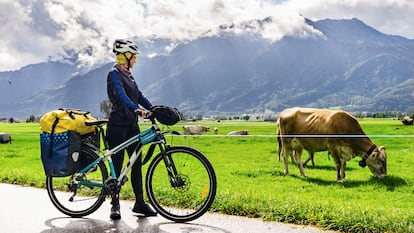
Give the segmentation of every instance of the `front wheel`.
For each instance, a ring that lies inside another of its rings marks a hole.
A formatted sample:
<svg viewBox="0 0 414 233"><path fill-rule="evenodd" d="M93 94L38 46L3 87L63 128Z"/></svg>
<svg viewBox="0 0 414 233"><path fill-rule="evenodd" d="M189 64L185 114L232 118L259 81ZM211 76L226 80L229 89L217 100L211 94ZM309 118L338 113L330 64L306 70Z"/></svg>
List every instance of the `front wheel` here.
<svg viewBox="0 0 414 233"><path fill-rule="evenodd" d="M149 166L146 177L146 188L149 200L160 215L175 222L184 222L191 221L201 216L208 211L214 200L216 192L217 185L215 173L213 167L204 155L200 152L194 149L187 147L170 147L165 153L161 153L156 156Z"/></svg>
<svg viewBox="0 0 414 233"><path fill-rule="evenodd" d="M105 201L106 193L105 189L103 185L108 176L106 167L102 160L100 161L97 167L87 174L74 173L74 175L65 177L46 177L46 188L49 196L53 204L58 210L67 215L73 217L82 217L90 214L97 210L102 204ZM81 158L91 162L98 158L97 154L90 150L86 150L82 149L80 156ZM86 167L87 163L83 165Z"/></svg>

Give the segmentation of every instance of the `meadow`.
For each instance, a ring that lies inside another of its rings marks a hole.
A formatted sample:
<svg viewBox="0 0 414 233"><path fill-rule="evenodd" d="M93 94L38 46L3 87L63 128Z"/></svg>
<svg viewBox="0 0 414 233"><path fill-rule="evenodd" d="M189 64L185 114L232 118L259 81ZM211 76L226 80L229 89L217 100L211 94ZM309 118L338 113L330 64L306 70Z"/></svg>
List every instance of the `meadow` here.
<svg viewBox="0 0 414 233"><path fill-rule="evenodd" d="M238 121L204 121L193 123L180 123L169 128L181 132L182 124L200 124L219 129L217 136L212 130L203 136L185 137L168 135L167 139L171 145L187 145L198 149L204 153L212 163L217 174L218 186L216 199L210 211L249 217L297 224L314 225L321 228L344 232L414 232L414 176L412 167L414 163L413 148L414 126L403 126L401 122L391 119L360 119L359 121L366 134L378 145L384 145L387 149L387 166L388 176L383 179L374 178L368 168L358 167L359 158L355 158L347 163L345 183L337 183L334 163L327 152L316 153L315 158L316 168L311 168L310 163L305 168L308 177L300 176L299 170L293 163L289 163L290 175L283 176L283 162L277 160L276 123L272 122ZM9 132L13 139L12 144L0 144L0 182L45 188L45 178L40 158L39 127L38 123L0 123L0 132ZM229 137L225 135L232 130L249 130L249 136ZM126 199L134 198L129 182L122 190L121 198ZM141 123L141 129L147 128L148 123ZM303 158L308 158L305 151Z"/></svg>

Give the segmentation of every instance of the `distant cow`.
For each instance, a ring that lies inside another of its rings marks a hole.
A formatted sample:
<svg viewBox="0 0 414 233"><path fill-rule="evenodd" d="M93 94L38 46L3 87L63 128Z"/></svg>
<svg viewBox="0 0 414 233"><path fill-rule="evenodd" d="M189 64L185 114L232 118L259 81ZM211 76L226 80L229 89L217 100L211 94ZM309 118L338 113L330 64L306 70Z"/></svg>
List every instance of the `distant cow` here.
<svg viewBox="0 0 414 233"><path fill-rule="evenodd" d="M218 134L218 128L216 126L214 129L214 133L217 134Z"/></svg>
<svg viewBox="0 0 414 233"><path fill-rule="evenodd" d="M185 125L184 127L183 125L184 134L187 135L200 135L204 133L205 132L209 131L209 127L208 126L196 125Z"/></svg>
<svg viewBox="0 0 414 233"><path fill-rule="evenodd" d="M283 174L288 174L288 164L287 157L295 151L295 158L298 163L301 175L306 176L303 167L301 160L301 155L303 150L310 152L329 151L334 160L337 173L337 182L342 182L345 177L345 169L347 161L357 156L361 156L360 166L364 167L367 165L375 177L382 178L386 176L386 154L385 147L381 146L376 146L363 131L356 118L346 112L339 110L335 111L331 110L300 108L290 108L283 111L280 115L278 120L280 129L280 133L285 170Z"/></svg>
<svg viewBox="0 0 414 233"><path fill-rule="evenodd" d="M248 135L248 130L242 130L238 131L233 131L227 134L227 136L233 136L244 135Z"/></svg>
<svg viewBox="0 0 414 233"><path fill-rule="evenodd" d="M400 121L405 125L413 125L414 120L412 119L404 119Z"/></svg>

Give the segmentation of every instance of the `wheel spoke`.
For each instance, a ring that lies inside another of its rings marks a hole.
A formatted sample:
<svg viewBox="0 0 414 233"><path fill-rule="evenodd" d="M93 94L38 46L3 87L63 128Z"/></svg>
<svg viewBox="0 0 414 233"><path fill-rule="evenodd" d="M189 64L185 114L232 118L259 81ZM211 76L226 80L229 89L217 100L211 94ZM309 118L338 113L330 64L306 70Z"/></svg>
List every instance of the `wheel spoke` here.
<svg viewBox="0 0 414 233"><path fill-rule="evenodd" d="M216 179L214 171L211 165L205 157L199 152L191 148L183 147L172 147L167 153L168 162L164 164L165 158L160 154L155 158L148 169L146 182L148 195L151 202L161 215L171 220L178 222L184 222L193 220L199 217L206 212L211 205L214 199L216 191ZM175 176L170 179L168 171L175 171ZM166 167L166 164L173 167Z"/></svg>
<svg viewBox="0 0 414 233"><path fill-rule="evenodd" d="M85 185L85 181L89 181L93 180L95 184L103 184L103 182L108 176L106 168L102 161L100 162L96 170L85 175L75 174L70 177L47 177L46 182L46 187L50 198L55 207L60 211L65 214L72 217L82 217L90 214L100 207L105 199L105 192L104 187L90 186ZM93 161L99 157L92 151L88 151L81 150L81 156L87 157L91 161ZM81 181L75 184L75 180Z"/></svg>

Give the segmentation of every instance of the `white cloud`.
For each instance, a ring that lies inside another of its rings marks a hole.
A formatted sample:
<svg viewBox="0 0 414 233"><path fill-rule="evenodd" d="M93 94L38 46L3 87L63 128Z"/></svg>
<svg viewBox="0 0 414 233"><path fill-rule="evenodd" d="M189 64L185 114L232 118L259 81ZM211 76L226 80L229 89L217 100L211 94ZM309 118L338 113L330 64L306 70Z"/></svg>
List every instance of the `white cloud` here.
<svg viewBox="0 0 414 233"><path fill-rule="evenodd" d="M18 68L24 65L37 62L41 59L45 60L49 55L48 51L42 48L47 46L52 48L53 54L60 50L58 48L60 44L51 39L49 35L41 33L36 26L32 24L32 13L30 4L22 4L16 1L10 1L0 0L0 35L1 33L0 42L0 70Z"/></svg>
<svg viewBox="0 0 414 233"><path fill-rule="evenodd" d="M376 1L356 0L288 0L284 1L266 0L207 0L203 1L185 0L93 0L20 0L14 1L0 0L0 31L1 35L0 60L0 70L17 69L28 64L44 61L48 59L59 59L71 56L74 52L79 53L78 59L82 61L84 65L91 66L112 60L110 49L111 43L115 38L130 37L150 37L155 36L183 40L194 38L223 24L239 23L246 20L259 19L272 16L274 20L273 24L265 28L263 36L273 40L277 40L287 33L304 34L311 31L310 27L305 30L300 14L314 20L326 18L358 18L382 32L414 38L414 30L409 26L414 24L413 5L407 0L381 0Z"/></svg>
<svg viewBox="0 0 414 233"><path fill-rule="evenodd" d="M412 0L372 0L368 1L364 0L314 0L310 1L304 0L290 0L283 3L287 8L294 9L298 12L300 12L306 17L315 20L327 18L336 19L342 19L357 18L361 20L365 23L386 34L399 35L412 39L414 39L414 28L410 25L414 25L414 4Z"/></svg>

